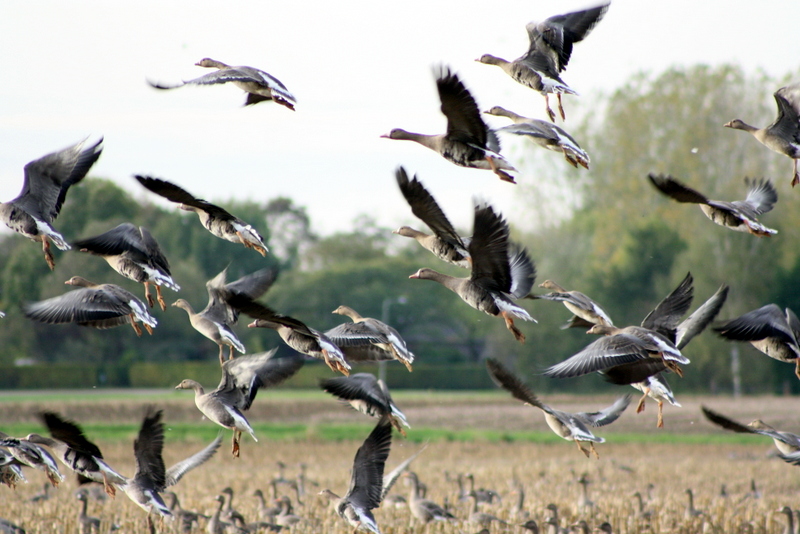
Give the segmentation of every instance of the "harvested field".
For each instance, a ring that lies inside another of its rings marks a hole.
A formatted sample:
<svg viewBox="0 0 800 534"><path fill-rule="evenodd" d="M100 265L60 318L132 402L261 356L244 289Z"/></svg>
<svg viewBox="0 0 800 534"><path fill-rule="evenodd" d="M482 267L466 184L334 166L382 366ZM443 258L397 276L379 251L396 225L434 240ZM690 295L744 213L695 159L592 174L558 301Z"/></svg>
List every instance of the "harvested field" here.
<svg viewBox="0 0 800 534"><path fill-rule="evenodd" d="M523 485L526 496L522 510L544 527L549 503L557 504L562 527L584 518L591 527L608 520L621 533L650 532L784 532L785 516L776 511L785 505L794 507L800 485L799 469L772 457L774 448L768 438L752 437L741 443L703 443L704 437L735 436L713 427L703 419L697 407L702 403L744 423L758 416L780 429L799 431L798 418L791 415L794 399L769 397L737 400L715 398L681 398L684 409L665 408L666 430L655 429L655 406L649 404L645 414L624 413L618 422L597 432L609 440L598 447L601 460L587 459L569 442L494 441L432 441L411 467L428 487L428 497L441 504L448 502L459 519L469 518L468 504L458 500L457 484L447 481L446 473L474 473L476 487L493 488L503 500L483 510L517 524L522 518L513 512L518 496L511 491L514 478ZM352 440L320 441L309 429L307 438L276 440L260 434L258 444L244 437L239 461L229 457L229 432L219 454L207 464L189 474L174 488L185 508L212 514L216 506L214 498L225 485L235 490L234 506L250 521L256 521L255 488L269 494L269 482L277 475L277 460L287 464L286 478L295 478L300 463L307 464L307 476L320 486L307 486L302 505L295 505L295 512L306 519L291 532L353 532L315 493L326 486L341 494L347 490L353 455L369 431L369 421L321 395L296 396L292 403L273 392L257 399L249 418L316 425L366 423L352 432ZM502 395L442 395L402 393L395 398L412 423L411 437L427 428L445 427L455 430L483 428L505 431L545 430L541 414ZM0 421L27 421L35 408L57 409L83 423L102 421L138 425L145 402L152 401L164 406L167 425L178 419L198 421L189 395L164 398L148 395L112 400L11 402L5 395L0 402ZM49 500L35 506L26 501L41 490L45 475L27 470L29 482L13 490L0 486L1 516L20 524L30 533L76 532L79 505L71 475ZM103 519L102 533L112 524L121 524L123 532L145 532L144 512L121 495L104 504L91 500L88 513ZM384 534L422 532L478 532L482 527L461 521L424 527L409 524L410 511L382 506L375 514ZM98 441L109 463L126 475L133 475L132 432L128 440ZM612 396L589 398L564 396L545 399L562 410L596 410L611 402ZM173 440L168 429L164 458L168 466L205 445L197 439ZM422 446L395 434L388 471ZM576 480L585 472L589 481L588 496L592 506L580 506L581 486ZM651 518L639 517L634 492L647 496L650 483L650 500L644 501ZM686 516L686 488L694 491L696 508L704 515ZM674 437L675 443L651 443L648 436ZM400 480L391 493L408 494L409 489ZM288 486L278 485L278 493L295 496ZM755 481L760 496L749 495L751 481ZM158 529L169 532L175 527L166 523ZM500 525L492 524L491 532L503 532ZM724 484L727 497L719 495Z"/></svg>

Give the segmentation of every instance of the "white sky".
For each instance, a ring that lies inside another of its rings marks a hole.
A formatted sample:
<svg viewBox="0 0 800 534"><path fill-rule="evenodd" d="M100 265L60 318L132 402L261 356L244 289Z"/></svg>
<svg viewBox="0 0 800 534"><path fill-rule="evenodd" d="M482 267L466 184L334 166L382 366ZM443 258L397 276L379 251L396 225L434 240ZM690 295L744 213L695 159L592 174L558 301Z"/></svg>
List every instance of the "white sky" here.
<svg viewBox="0 0 800 534"><path fill-rule="evenodd" d="M512 220L525 207L514 203L515 186L503 183L488 171L459 168L417 144L379 138L396 126L422 133L442 133L445 127L430 67L441 62L457 71L483 110L498 104L527 116L544 118L542 96L511 81L499 68L474 62L484 52L513 60L527 49L526 23L590 5L583 0L490 2L427 0L328 2L322 0L270 2L4 0L0 8L0 48L4 60L0 99L0 199L8 200L19 194L24 163L84 138L105 135L105 151L91 174L111 179L145 199L146 194L130 176L143 172L175 182L200 197L220 201L232 198L265 200L283 194L308 209L315 231L324 234L348 228L356 216L365 212L390 228L414 220L394 183L394 169L400 164L419 175L457 226L470 230L473 194L489 199ZM582 95L618 87L633 73L644 69L658 72L672 65L733 62L779 76L798 67L800 2L783 0L613 0L607 15L584 42L577 44L563 79ZM244 94L233 86L187 87L161 92L146 85L145 78L171 84L209 72L193 64L205 57L264 70L279 78L298 99L297 112L269 103L243 108ZM565 97L566 130L578 97ZM759 126L771 117L741 117ZM506 122L491 116L487 122L498 127ZM520 173L518 183L537 179ZM512 164L520 151L507 151Z"/></svg>

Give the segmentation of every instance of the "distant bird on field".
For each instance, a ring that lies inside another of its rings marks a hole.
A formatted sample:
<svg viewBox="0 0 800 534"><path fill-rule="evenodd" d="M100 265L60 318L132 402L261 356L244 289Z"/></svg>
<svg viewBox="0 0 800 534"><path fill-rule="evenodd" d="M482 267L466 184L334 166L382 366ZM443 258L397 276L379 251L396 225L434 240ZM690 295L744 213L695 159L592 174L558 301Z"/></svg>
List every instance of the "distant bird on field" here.
<svg viewBox="0 0 800 534"><path fill-rule="evenodd" d="M344 497L340 497L328 489L322 490L320 494L327 495L331 501L335 501L336 512L354 528L354 532L360 529L379 534L380 530L371 511L380 505L383 497L383 480L385 464L390 452L392 432L392 426L388 418L384 415L356 453L353 464L349 489Z"/></svg>
<svg viewBox="0 0 800 534"><path fill-rule="evenodd" d="M467 249L468 238L462 238L456 231L434 198L416 177L409 179L404 167L399 167L396 172L396 179L401 192L412 209L412 213L431 229L433 235L426 234L407 226L403 226L392 232L401 236L413 238L422 246L443 261L465 268L470 268L470 261Z"/></svg>
<svg viewBox="0 0 800 534"><path fill-rule="evenodd" d="M617 420L630 403L630 395L619 398L613 405L599 412L587 413L569 413L556 410L539 401L536 395L518 378L509 371L497 360L489 358L486 362L488 372L494 382L511 393L513 397L529 405L539 408L544 412L546 422L555 434L566 440L574 441L583 454L587 456L591 453L582 447L581 442L589 442L592 455L599 458L593 443L604 443L604 439L593 434L588 426L598 427L607 425Z"/></svg>
<svg viewBox="0 0 800 534"><path fill-rule="evenodd" d="M745 123L739 119L735 119L725 124L725 127L742 130L751 134L764 145L774 151L787 156L793 160L793 177L791 182L792 188L800 182L800 172L798 172L798 159L800 159L800 83L779 88L774 94L778 109L778 116L772 124L760 129Z"/></svg>
<svg viewBox="0 0 800 534"><path fill-rule="evenodd" d="M142 331L136 321L141 321L150 335L157 324L156 319L149 314L147 305L122 287L112 284L97 284L75 275L64 283L81 288L50 299L23 305L23 312L27 317L40 322L51 324L75 323L100 329L106 329L130 323L137 335L141 337Z"/></svg>
<svg viewBox="0 0 800 534"><path fill-rule="evenodd" d="M745 183L748 188L747 199L729 202L723 201L710 200L702 194L669 176L648 174L650 181L660 192L678 202L698 204L705 215L716 224L741 232L748 232L759 237L774 235L778 231L767 227L758 222L757 217L762 214L771 211L778 198L776 190L769 179L755 180L745 179Z"/></svg>
<svg viewBox="0 0 800 534"><path fill-rule="evenodd" d="M414 133L401 129L394 129L388 134L381 137L393 139L411 140L435 151L452 163L464 167L492 170L501 180L515 183L514 178L503 170L517 171L500 154L500 144L496 135L484 122L474 99L456 74L452 73L446 66L436 70L436 82L441 104L441 110L447 119L447 130L445 134L431 135Z"/></svg>
<svg viewBox="0 0 800 534"><path fill-rule="evenodd" d="M255 104L264 101L272 101L293 110L297 100L281 81L263 70L247 66L230 66L219 61L208 58L204 58L194 65L207 68L214 68L218 70L200 77L177 84L169 85L147 81L151 86L157 89L172 89L186 85L206 85L221 84L230 82L247 93L246 106Z"/></svg>
<svg viewBox="0 0 800 534"><path fill-rule="evenodd" d="M228 304L227 300L234 294L243 295L248 298L257 298L264 294L274 282L277 276L277 271L273 269L263 269L242 277L233 282L227 283L227 267L217 275L206 283L208 295L208 302L205 308L199 312L195 313L193 307L184 299L177 300L173 305L186 311L194 329L218 345L220 365L224 362L223 351L225 345L229 347L229 359L233 358L234 349L244 354L245 348L231 327L238 322L239 311Z"/></svg>
<svg viewBox="0 0 800 534"><path fill-rule="evenodd" d="M565 119L561 98L562 94L577 94L559 76L565 69L570 59L574 43L581 42L602 19L608 9L608 2L583 10L553 16L539 23L533 22L526 25L530 44L527 52L522 56L510 62L504 59L486 54L477 60L482 63L499 66L510 76L519 83L541 93L545 98L547 116L554 122L556 117L549 104L548 95L552 93L557 94L559 113Z"/></svg>
<svg viewBox="0 0 800 534"><path fill-rule="evenodd" d="M104 233L93 237L80 240L73 243L80 251L98 255L105 259L111 267L121 275L144 285L146 299L151 308L155 304L148 285L152 283L156 286L157 299L162 310L166 310L166 304L161 292L162 285L179 292L180 287L172 278L168 261L152 234L144 227L137 227L130 223L124 223Z"/></svg>
<svg viewBox="0 0 800 534"><path fill-rule="evenodd" d="M507 132L528 138L534 143L548 150L562 152L566 160L574 167L582 166L588 170L591 157L582 149L575 139L560 127L550 122L522 116L496 105L484 113L496 116L503 116L512 120L513 124L496 129L495 132Z"/></svg>
<svg viewBox="0 0 800 534"><path fill-rule="evenodd" d="M249 409L260 388L277 385L294 375L303 366L303 360L298 357L274 358L275 349L268 352L246 355L223 363L221 380L216 389L207 393L198 382L188 379L183 380L175 389L194 389L196 406L208 419L223 427L233 429L232 452L234 457L239 457L239 442L242 432L246 431L257 441L253 430L243 413Z"/></svg>
<svg viewBox="0 0 800 534"><path fill-rule="evenodd" d="M424 267L408 278L424 279L436 281L455 293L472 307L489 315L503 318L508 329L519 342L525 342L525 337L514 324L513 316L528 321L535 321L526 310L512 301L528 295L535 280L535 266L525 250L509 243L509 230L507 222L488 205L476 203L474 207L473 236L468 246L468 251L473 263L470 278L457 278Z"/></svg>
<svg viewBox="0 0 800 534"><path fill-rule="evenodd" d="M96 143L83 150L85 141L30 162L24 167L25 175L22 191L16 198L8 202L0 203L0 219L11 229L34 241L41 242L46 261L51 270L55 268L55 264L48 239L52 241L61 250L70 250L70 246L63 237L50 225L60 212L69 188L82 180L99 157L103 149L102 138Z"/></svg>
<svg viewBox="0 0 800 534"><path fill-rule="evenodd" d="M201 222L213 235L228 241L241 244L248 248L252 248L265 257L268 250L261 236L255 228L220 207L195 197L184 189L170 182L160 179L136 175L136 180L143 186L152 192L180 205L179 209L196 212Z"/></svg>
<svg viewBox="0 0 800 534"><path fill-rule="evenodd" d="M788 363L795 363L795 373L800 379L800 321L795 313L787 307L783 312L776 304L769 304L713 327L720 336L732 341L742 341L751 343L755 348L773 359Z"/></svg>

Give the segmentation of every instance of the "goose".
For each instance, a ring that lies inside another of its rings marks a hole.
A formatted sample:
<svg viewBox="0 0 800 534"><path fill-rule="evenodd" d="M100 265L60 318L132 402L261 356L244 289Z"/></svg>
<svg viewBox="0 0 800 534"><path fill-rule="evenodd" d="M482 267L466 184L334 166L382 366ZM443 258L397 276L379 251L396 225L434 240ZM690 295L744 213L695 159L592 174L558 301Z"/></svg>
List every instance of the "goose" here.
<svg viewBox="0 0 800 534"><path fill-rule="evenodd" d="M69 188L82 180L97 160L103 149L102 138L94 144L84 149L85 140L67 148L44 156L25 165L23 187L21 193L13 200L0 204L0 219L12 230L36 242L41 242L46 262L52 271L55 267L54 259L50 249L50 240L61 250L70 250L70 246L63 236L54 229L51 224L59 214Z"/></svg>
<svg viewBox="0 0 800 534"><path fill-rule="evenodd" d="M639 401L636 412L640 413L644 411L645 403L644 401L646 397L650 397L656 401L658 406L657 428L663 428L663 406L665 401L674 406L681 407L681 404L676 400L672 391L663 373L659 372L654 375L649 376L643 381L633 383L629 384L643 393L643 398Z"/></svg>
<svg viewBox="0 0 800 534"><path fill-rule="evenodd" d="M575 315L566 326L561 329L580 326L588 328L595 324L613 326L613 323L609 315L599 304L583 293L574 290L568 291L556 283L550 280L545 280L539 287L551 290L551 292L543 295L537 295L532 298L556 301L562 302L567 309Z"/></svg>
<svg viewBox="0 0 800 534"><path fill-rule="evenodd" d="M154 307L154 300L150 292L149 284L155 284L157 299L162 310L166 310L166 304L161 292L162 285L178 292L181 287L172 280L169 264L158 243L149 231L143 227L137 227L130 223L124 223L102 234L74 242L73 245L81 251L101 256L116 271L123 276L144 285L146 299L150 307Z"/></svg>
<svg viewBox="0 0 800 534"><path fill-rule="evenodd" d="M475 491L471 491L467 494L470 501L470 513L468 517L468 522L486 528L490 527L492 523L496 522L502 525L507 525L508 523L494 515L479 511L478 506L478 498Z"/></svg>
<svg viewBox="0 0 800 534"><path fill-rule="evenodd" d="M286 344L291 348L305 355L318 359L322 359L332 371L341 373L347 376L351 368L341 349L324 334L308 326L299 320L280 314L244 295L237 294L232 296L227 300L231 306L255 319L248 327L253 328L270 328L276 331Z"/></svg>
<svg viewBox="0 0 800 534"><path fill-rule="evenodd" d="M288 496L285 495L276 501L280 509L279 513L275 517L275 524L276 524L282 527L291 527L300 523L304 520L302 517L294 513L291 500Z"/></svg>
<svg viewBox="0 0 800 534"><path fill-rule="evenodd" d="M14 438L0 431L0 447L5 447L20 464L39 470L45 473L51 485L56 487L65 479L59 470L55 458L44 448L39 445L36 441L32 441L26 438Z"/></svg>
<svg viewBox="0 0 800 534"><path fill-rule="evenodd" d="M469 499L469 493L474 493L478 504L485 504L490 505L502 500L500 496L495 490L481 488L477 489L475 487L475 479L473 473L468 473L463 477L469 484L469 489L467 493L467 499Z"/></svg>
<svg viewBox="0 0 800 534"><path fill-rule="evenodd" d="M212 458L221 445L221 436L217 436L210 444L198 452L166 469L162 456L164 441L164 424L162 420L163 411L148 405L137 437L134 441L134 454L136 462L136 472L134 476L118 486L133 502L147 512L147 523L149 531L153 532L151 512L155 511L163 517L172 519L173 515L170 508L166 506L160 493L179 482L189 471L201 465Z"/></svg>
<svg viewBox="0 0 800 534"><path fill-rule="evenodd" d="M748 433L762 435L772 438L781 458L785 461L796 465L800 465L800 435L794 434L789 432L779 431L759 419L753 421L746 425L737 422L704 406L701 406L701 410L707 419L713 423L727 430L739 433Z"/></svg>
<svg viewBox="0 0 800 534"><path fill-rule="evenodd" d="M233 524L225 522L220 519L220 515L226 499L221 495L216 495L215 500L219 503L218 507L207 523L206 528L206 532L209 534L225 534L229 529L233 529Z"/></svg>
<svg viewBox="0 0 800 534"><path fill-rule="evenodd" d="M510 62L503 59L486 53L477 60L482 63L499 66L507 74L519 83L541 93L545 98L546 112L551 121L555 123L555 114L550 107L548 94L557 94L559 112L563 121L565 117L561 99L561 94L578 94L558 76L566 67L572 54L573 44L582 41L602 19L608 8L608 2L584 10L553 16L539 23L531 22L526 27L530 43L527 52L522 56Z"/></svg>
<svg viewBox="0 0 800 534"><path fill-rule="evenodd" d="M149 314L147 306L130 292L115 284L97 284L79 276L72 276L65 284L79 287L79 289L68 292L60 296L33 303L23 305L23 312L29 318L46 324L61 324L74 322L82 326L88 326L100 329L106 329L129 323L139 337L143 331L136 322L142 322L145 329L150 335L157 324L157 320Z"/></svg>
<svg viewBox="0 0 800 534"><path fill-rule="evenodd" d="M739 119L735 119L725 124L725 127L742 130L751 134L760 142L768 148L776 152L787 156L793 160L793 177L791 182L792 188L800 182L800 172L798 172L798 159L800 159L800 83L779 88L774 94L778 109L778 116L772 124L760 129L745 123Z"/></svg>
<svg viewBox="0 0 800 534"><path fill-rule="evenodd" d="M509 243L509 230L507 222L488 205L476 203L474 207L473 237L467 248L472 259L472 270L469 278L456 278L429 268L422 268L408 278L417 279L432 280L441 284L455 293L470 306L489 315L503 317L507 328L519 342L525 342L525 337L514 324L513 316L528 321L535 321L525 309L512 302L512 298L521 298L528 294L535 280L535 266L525 250Z"/></svg>
<svg viewBox="0 0 800 534"><path fill-rule="evenodd" d="M796 533L794 521L794 514L792 510L789 506L784 506L776 512L783 514L786 518L787 524L784 530L784 534L794 534Z"/></svg>
<svg viewBox="0 0 800 534"><path fill-rule="evenodd" d="M275 516L280 513L280 506L273 506L271 507L267 506L265 498L262 491L260 489L256 489L252 496L257 499L258 505L257 504L258 517L263 520L274 521ZM271 484L273 491L273 500L276 490L275 483Z"/></svg>
<svg viewBox="0 0 800 534"><path fill-rule="evenodd" d="M795 373L800 379L800 321L794 312L787 307L784 312L775 304L769 304L757 309L746 313L737 318L727 321L714 327L715 331L725 339L733 341L744 341L748 342L759 351L776 360L788 363L795 363Z"/></svg>
<svg viewBox="0 0 800 534"><path fill-rule="evenodd" d="M234 523L238 520L245 523L244 517L237 510L233 508L232 501L233 503L234 493L232 488L229 486L223 489L220 493L225 500L220 516L223 521L230 523Z"/></svg>
<svg viewBox="0 0 800 534"><path fill-rule="evenodd" d="M541 402L533 392L518 378L511 373L497 360L490 358L486 360L487 369L491 378L496 384L510 392L512 396L528 405L539 408L544 412L546 422L556 435L566 440L573 440L579 449L588 458L590 452L600 459L593 443L604 443L604 438L595 436L588 427L595 427L604 426L616 421L630 403L630 395L619 398L613 405L599 412L587 413L571 413L556 410ZM580 442L588 442L590 446L590 451L583 448Z"/></svg>
<svg viewBox="0 0 800 534"><path fill-rule="evenodd" d="M560 127L550 122L522 116L499 106L495 106L484 112L489 115L506 117L512 120L513 124L496 129L495 132L506 132L525 137L537 145L551 151L562 152L567 162L576 168L580 166L589 169L590 158L587 152L583 150L574 138Z"/></svg>
<svg viewBox="0 0 800 534"><path fill-rule="evenodd" d="M691 519L705 515L705 512L694 507L694 497L692 489L686 489L685 493L687 496L687 503L684 514L685 518Z"/></svg>
<svg viewBox="0 0 800 534"><path fill-rule="evenodd" d="M396 507L406 508L407 504L407 500L400 495L390 495L389 492L395 484L398 479L405 473L410 465L426 448L427 443L418 450L399 464L391 471L383 476L382 487L382 493L381 498L383 502L391 502Z"/></svg>
<svg viewBox="0 0 800 534"><path fill-rule="evenodd" d="M447 119L447 130L445 134L433 135L414 133L398 128L381 137L392 139L411 140L433 150L452 163L464 167L490 170L504 181L515 183L515 179L504 170L517 171L499 154L500 148L499 139L482 119L475 100L456 74L446 67L441 67L435 70L437 88L441 104L441 110Z"/></svg>
<svg viewBox="0 0 800 534"><path fill-rule="evenodd" d="M169 499L168 506L170 510L179 522L180 530L183 534L189 534L197 525L199 528L199 520L201 517L205 519L209 519L211 518L200 513L184 509L181 505L178 497L176 493L171 491L166 491L162 494Z"/></svg>
<svg viewBox="0 0 800 534"><path fill-rule="evenodd" d="M695 190L688 187L670 176L658 175L650 173L648 177L655 188L672 199L682 203L691 203L698 204L705 215L715 223L735 231L747 232L760 237L775 235L777 230L769 228L758 222L757 217L762 214L771 211L778 198L776 190L769 179L755 180L745 179L745 184L748 190L745 200L739 200L730 202L710 200L702 194Z"/></svg>
<svg viewBox="0 0 800 534"><path fill-rule="evenodd" d="M148 190L178 204L180 209L195 212L206 229L217 237L235 243L239 243L254 250L264 257L269 250L264 243L264 239L254 227L220 207L195 197L187 191L173 183L159 179L135 174L135 179Z"/></svg>
<svg viewBox="0 0 800 534"><path fill-rule="evenodd" d="M90 534L93 532L98 532L102 521L96 517L88 516L87 512L88 502L88 492L83 490L76 492L76 497L81 503L81 507L79 511L78 518L79 530L81 534Z"/></svg>
<svg viewBox="0 0 800 534"><path fill-rule="evenodd" d="M362 316L349 306L341 305L331 313L348 316L354 323L344 323L324 333L347 355L347 347L372 346L391 355L395 359L404 364L408 370L412 372L412 364L414 360L414 355L408 348L407 344L396 329L377 319Z"/></svg>
<svg viewBox="0 0 800 534"><path fill-rule="evenodd" d="M228 360L232 359L234 350L244 354L246 350L231 327L237 323L239 312L228 304L227 300L231 295L240 294L252 298L257 298L264 294L274 282L278 272L273 269L263 269L242 277L233 282L227 283L227 267L206 283L208 295L208 303L204 309L196 313L190 304L184 299L179 299L171 305L183 309L187 312L192 327L204 336L218 344L220 365L224 362L224 345L229 347Z"/></svg>
<svg viewBox="0 0 800 534"><path fill-rule="evenodd" d="M410 180L403 166L396 170L396 181L413 214L428 226L433 233L432 235L419 231L408 226L403 226L392 232L401 236L413 238L422 246L443 261L465 268L471 268L467 246L468 240L459 236L434 198L415 176Z"/></svg>
<svg viewBox="0 0 800 534"><path fill-rule="evenodd" d="M395 428L405 436L406 434L402 427L410 428L405 416L394 403L385 383L369 373L358 373L345 377L339 377L320 380L319 385L325 391L348 403L357 411L375 417L387 417Z"/></svg>
<svg viewBox="0 0 800 534"><path fill-rule="evenodd" d="M668 369L682 376L679 365L689 363L689 359L682 355L681 350L691 339L703 331L719 312L727 297L728 287L723 286L699 308L685 320L678 323L691 305L693 297L693 278L689 272L684 280L648 314L639 326L618 327L605 325L593 325L587 333L604 336L570 358L544 370L543 375L560 378L573 377L598 371L602 372L607 380L618 385L640 382L657 373ZM646 393L640 402L644 402Z"/></svg>
<svg viewBox="0 0 800 534"><path fill-rule="evenodd" d="M577 482L580 484L581 492L577 502L577 506L579 513L591 515L595 505L594 502L590 500L588 490L588 485L592 483L585 472L578 478Z"/></svg>
<svg viewBox="0 0 800 534"><path fill-rule="evenodd" d="M360 529L379 534L380 530L371 511L380 505L383 495L382 489L385 464L390 452L392 433L392 426L388 416L383 416L359 448L354 458L349 489L343 497L339 497L329 489L322 490L321 494L336 502L335 507L337 513L354 528L354 532Z"/></svg>
<svg viewBox="0 0 800 534"><path fill-rule="evenodd" d="M104 460L99 447L87 438L78 424L53 411L43 411L38 414L39 418L46 427L51 436L47 437L36 434L30 434L27 439L50 448L61 462L83 479L103 484L106 493L113 497L116 493L115 489L116 485L125 484L126 478L108 465Z"/></svg>
<svg viewBox="0 0 800 534"><path fill-rule="evenodd" d="M239 440L243 431L247 431L256 442L257 440L253 430L243 413L250 408L259 388L278 385L296 373L303 366L303 360L297 357L273 358L276 349L266 352L243 356L223 363L221 380L217 388L207 393L198 382L188 379L181 381L174 389L192 389L195 394L195 404L201 413L210 420L223 427L233 430L232 451L234 458L239 457Z"/></svg>
<svg viewBox="0 0 800 534"><path fill-rule="evenodd" d="M19 482L27 483L28 482L21 469L23 464L18 461L9 451L1 447L0 448L0 483L4 484L14 490Z"/></svg>
<svg viewBox="0 0 800 534"><path fill-rule="evenodd" d="M34 503L40 503L49 500L52 496L50 493L51 484L45 482L42 487L43 487L42 492L35 495L28 501Z"/></svg>
<svg viewBox="0 0 800 534"><path fill-rule="evenodd" d="M411 488L408 501L409 508L413 517L425 525L433 521L447 521L456 519L457 518L441 506L434 502L421 496L421 484L416 473L408 470L405 474L406 480L410 481Z"/></svg>
<svg viewBox="0 0 800 534"><path fill-rule="evenodd" d="M210 58L205 58L194 64L201 67L218 69L216 71L178 84L168 85L147 81L153 88L165 90L177 88L186 85L206 85L221 84L230 82L247 93L245 107L264 101L272 101L294 111L296 99L281 81L263 70L247 66L231 66Z"/></svg>

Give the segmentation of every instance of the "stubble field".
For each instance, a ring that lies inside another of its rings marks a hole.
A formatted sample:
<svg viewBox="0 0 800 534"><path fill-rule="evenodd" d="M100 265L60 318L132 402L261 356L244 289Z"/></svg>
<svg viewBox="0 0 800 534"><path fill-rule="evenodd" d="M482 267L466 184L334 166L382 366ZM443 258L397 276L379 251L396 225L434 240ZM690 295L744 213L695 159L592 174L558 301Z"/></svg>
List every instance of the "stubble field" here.
<svg viewBox="0 0 800 534"><path fill-rule="evenodd" d="M665 407L666 429L655 429L655 406L649 403L644 414L635 415L632 405L617 423L597 431L608 440L598 447L600 460L585 458L574 445L550 436L539 411L516 402L502 394L443 394L398 392L395 399L413 425L407 440L395 434L386 472L422 447L424 439L432 439L411 467L428 487L427 498L448 506L460 520L423 527L410 521L409 509L384 506L374 512L383 533L440 532L444 533L477 532L483 527L466 521L470 515L469 503L458 500L458 485L447 480L459 473L473 473L477 488L491 488L503 497L499 503L481 509L513 524L534 518L546 533L547 504L557 504L562 527L584 519L592 528L607 520L618 532L772 532L783 533L787 520L777 509L797 506L800 470L773 457L770 439L729 434L710 425L698 411L701 403L745 423L758 416L779 429L797 431L800 427L793 398L764 397L736 400L721 397L681 398L683 409ZM258 520L254 489L270 495L270 482L278 473L277 461L287 464L285 477L295 479L301 463L307 465L306 493L293 509L304 519L291 532L349 533L353 530L334 514L317 492L326 487L342 495L347 489L353 456L374 423L322 395L275 391L258 397L248 418L256 424L259 443L243 437L241 459L231 459L228 431L219 453L210 462L187 475L174 489L184 507L211 515L216 507L215 497L226 485L234 489L234 506L250 521ZM41 409L56 410L82 423L90 439L97 441L110 464L129 477L135 470L131 445L146 403L154 403L165 410L166 433L165 460L168 467L202 447L215 436L215 425L201 420L189 396L158 391L127 395L0 395L0 430L36 428L34 413ZM72 475L45 501L36 505L27 501L42 490L44 474L27 470L28 484L20 484L15 491L0 486L0 516L25 527L28 533L78 532L79 501L75 497L76 484ZM144 513L122 494L104 503L91 500L88 513L102 519L101 532L107 532L112 524L120 525L123 532L145 532ZM591 397L555 396L544 400L561 410L593 411L611 404L613 396ZM687 489L693 490L699 515L686 515ZM581 502L581 485L576 480L585 473L591 506ZM515 479L525 490L522 512L517 512L518 494L513 492ZM117 425L125 429L121 436L110 432L104 440L95 435ZM391 492L408 496L409 488L400 480ZM642 493L646 512L640 515L634 493ZM278 493L296 497L289 485L278 484ZM492 523L491 532L522 530ZM325 439L327 430L337 428L342 439ZM176 524L157 524L159 531L174 531ZM751 495L751 481L755 481L759 496Z"/></svg>

